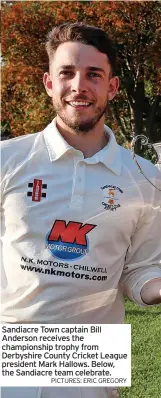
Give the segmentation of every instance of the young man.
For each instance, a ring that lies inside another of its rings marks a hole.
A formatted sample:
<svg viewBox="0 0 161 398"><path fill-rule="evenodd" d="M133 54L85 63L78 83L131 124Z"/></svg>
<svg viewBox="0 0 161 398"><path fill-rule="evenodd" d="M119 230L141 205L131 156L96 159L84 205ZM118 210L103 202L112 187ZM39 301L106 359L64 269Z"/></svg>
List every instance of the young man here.
<svg viewBox="0 0 161 398"><path fill-rule="evenodd" d="M53 29L49 35L46 48L49 56L49 72L44 75L45 88L52 101L57 116L43 132L14 139L3 143L3 169L2 184L4 196L3 203L3 214L4 228L3 239L3 306L2 321L10 323L122 323L124 319L124 305L123 292L132 300L141 305L157 304L161 302L161 236L160 232L161 218L160 206L161 202L161 193L151 185L161 186L159 171L149 162L139 157L139 162L151 183L139 172L129 152L117 144L113 133L104 123L106 110L118 91L119 81L114 72L116 60L114 48L106 34L101 29L77 23L62 25ZM109 398L118 396L116 390L104 388L41 388L32 390L33 397L64 398L70 397L95 398ZM11 397L8 389L3 389L3 398ZM17 398L23 393L20 388L16 394ZM24 388L23 394L32 394Z"/></svg>

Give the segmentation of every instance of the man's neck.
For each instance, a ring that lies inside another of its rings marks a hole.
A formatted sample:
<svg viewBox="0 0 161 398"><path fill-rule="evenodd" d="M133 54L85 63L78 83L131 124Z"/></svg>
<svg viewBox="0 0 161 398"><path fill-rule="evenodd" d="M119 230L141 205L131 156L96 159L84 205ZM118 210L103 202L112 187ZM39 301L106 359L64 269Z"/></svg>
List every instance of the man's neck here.
<svg viewBox="0 0 161 398"><path fill-rule="evenodd" d="M105 134L104 129L104 124L102 120L90 131L86 133L78 133L75 131L69 128L59 120L58 116L56 120L56 125L60 133L67 143L76 149L81 151L83 154L85 159L86 158L90 158L106 146L108 142L109 138L107 134Z"/></svg>

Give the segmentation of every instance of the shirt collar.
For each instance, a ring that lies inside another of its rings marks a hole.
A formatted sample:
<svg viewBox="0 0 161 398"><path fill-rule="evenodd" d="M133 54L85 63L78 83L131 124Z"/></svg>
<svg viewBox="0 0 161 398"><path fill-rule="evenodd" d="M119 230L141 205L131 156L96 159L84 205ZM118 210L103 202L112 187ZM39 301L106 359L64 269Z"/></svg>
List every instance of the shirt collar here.
<svg viewBox="0 0 161 398"><path fill-rule="evenodd" d="M112 170L115 174L120 175L122 165L120 148L116 141L114 134L108 126L104 126L105 132L109 137L109 141L105 147L90 158L83 159L87 164L95 164L99 162L103 163L106 167ZM46 145L49 153L50 161L55 161L65 154L65 153L69 151L73 151L80 152L68 144L64 139L58 130L56 126L56 117L45 129L43 132Z"/></svg>

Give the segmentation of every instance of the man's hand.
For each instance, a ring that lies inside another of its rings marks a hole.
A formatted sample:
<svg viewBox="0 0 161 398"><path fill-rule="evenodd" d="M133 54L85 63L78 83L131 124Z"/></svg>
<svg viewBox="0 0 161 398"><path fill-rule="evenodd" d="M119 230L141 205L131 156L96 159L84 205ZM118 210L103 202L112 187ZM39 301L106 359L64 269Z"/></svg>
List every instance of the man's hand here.
<svg viewBox="0 0 161 398"><path fill-rule="evenodd" d="M149 281L142 287L141 292L141 297L144 303L150 305L156 304L160 304L161 302L161 278L156 278Z"/></svg>

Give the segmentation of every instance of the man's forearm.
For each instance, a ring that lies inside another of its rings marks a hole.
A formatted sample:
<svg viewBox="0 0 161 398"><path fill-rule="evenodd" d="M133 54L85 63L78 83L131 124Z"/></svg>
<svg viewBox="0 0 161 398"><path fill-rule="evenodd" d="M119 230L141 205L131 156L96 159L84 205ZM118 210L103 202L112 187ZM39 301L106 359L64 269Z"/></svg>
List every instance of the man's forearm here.
<svg viewBox="0 0 161 398"><path fill-rule="evenodd" d="M161 302L161 278L157 278L153 279L144 284L144 285L141 290L141 297L144 303L150 305L156 304L160 304Z"/></svg>

